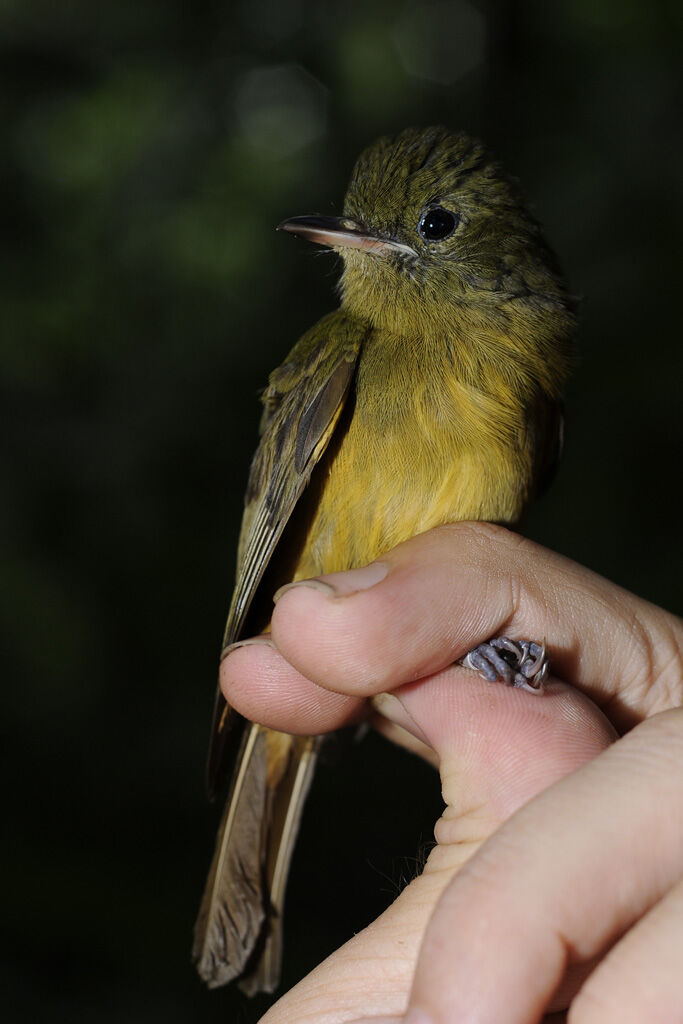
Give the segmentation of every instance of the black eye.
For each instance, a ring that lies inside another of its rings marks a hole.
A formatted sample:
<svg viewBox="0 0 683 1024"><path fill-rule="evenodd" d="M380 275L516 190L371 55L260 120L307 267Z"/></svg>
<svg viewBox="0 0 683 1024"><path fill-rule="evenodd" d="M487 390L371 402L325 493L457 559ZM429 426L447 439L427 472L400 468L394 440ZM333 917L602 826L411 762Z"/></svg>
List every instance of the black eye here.
<svg viewBox="0 0 683 1024"><path fill-rule="evenodd" d="M418 232L426 241L440 241L452 234L459 222L459 216L441 207L433 207L426 211L422 216L418 225Z"/></svg>

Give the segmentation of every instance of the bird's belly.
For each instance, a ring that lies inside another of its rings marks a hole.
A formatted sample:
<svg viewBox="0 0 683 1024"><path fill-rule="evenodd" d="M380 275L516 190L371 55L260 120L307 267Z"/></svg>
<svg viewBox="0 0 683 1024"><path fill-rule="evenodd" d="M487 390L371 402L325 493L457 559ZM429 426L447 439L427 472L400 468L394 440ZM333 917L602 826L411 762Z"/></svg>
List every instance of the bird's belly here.
<svg viewBox="0 0 683 1024"><path fill-rule="evenodd" d="M317 467L311 490L310 516L294 579L338 571L366 564L410 537L445 523L466 520L484 520L513 523L520 517L526 496L529 471L524 451L511 451L509 446L490 444L490 436L478 443L476 430L471 436L434 422L425 430L424 419L404 417L397 422L379 425L356 408L344 431Z"/></svg>

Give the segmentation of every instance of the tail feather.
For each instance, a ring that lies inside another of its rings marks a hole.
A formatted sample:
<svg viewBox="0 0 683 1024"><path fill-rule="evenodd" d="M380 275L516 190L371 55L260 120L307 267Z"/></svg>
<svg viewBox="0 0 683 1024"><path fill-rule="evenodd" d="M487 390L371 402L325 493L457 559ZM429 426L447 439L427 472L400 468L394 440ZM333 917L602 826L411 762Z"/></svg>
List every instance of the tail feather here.
<svg viewBox="0 0 683 1024"><path fill-rule="evenodd" d="M273 992L279 983L282 957L282 936L285 890L292 855L306 798L312 781L319 741L317 737L299 737L293 740L287 767L274 792L270 815L267 862L267 882L269 897L267 928L263 948L253 969L240 981L240 988L251 996L259 992Z"/></svg>
<svg viewBox="0 0 683 1024"><path fill-rule="evenodd" d="M200 975L210 988L217 987L230 981L243 971L262 930L265 914L263 863L261 853L264 843L264 827L268 817L267 740L265 730L251 724L246 727L232 785L218 833L215 851L195 927L195 936L192 955Z"/></svg>
<svg viewBox="0 0 683 1024"><path fill-rule="evenodd" d="M309 737L293 737L247 722L232 784L219 830L214 855L195 927L193 957L200 975L210 988L218 987L243 974L242 986L246 992L273 991L279 981L281 957L282 915L286 879L305 799L312 777L317 741Z"/></svg>

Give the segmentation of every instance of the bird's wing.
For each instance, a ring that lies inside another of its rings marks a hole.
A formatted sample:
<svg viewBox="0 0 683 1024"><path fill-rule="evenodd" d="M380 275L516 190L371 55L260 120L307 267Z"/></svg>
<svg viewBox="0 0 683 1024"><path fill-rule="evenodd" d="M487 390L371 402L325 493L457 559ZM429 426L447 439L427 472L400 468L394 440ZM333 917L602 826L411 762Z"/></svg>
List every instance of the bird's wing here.
<svg viewBox="0 0 683 1024"><path fill-rule="evenodd" d="M369 328L337 311L323 318L300 339L281 366L272 373L263 396L264 411L261 423L261 439L252 462L248 483L239 545L237 578L223 640L223 650L238 639L256 590L284 528L333 432L349 389L362 343ZM208 792L214 796L222 775L229 709L219 690L216 697L207 771Z"/></svg>

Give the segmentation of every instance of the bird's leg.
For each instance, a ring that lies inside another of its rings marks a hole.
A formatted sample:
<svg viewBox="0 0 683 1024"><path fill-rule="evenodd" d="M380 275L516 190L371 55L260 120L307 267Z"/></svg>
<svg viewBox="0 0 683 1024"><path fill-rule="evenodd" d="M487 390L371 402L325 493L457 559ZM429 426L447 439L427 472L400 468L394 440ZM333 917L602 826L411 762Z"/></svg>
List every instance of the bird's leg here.
<svg viewBox="0 0 683 1024"><path fill-rule="evenodd" d="M500 682L536 693L542 693L549 668L549 661L546 650L545 639L542 645L528 640L513 641L505 637L497 637L479 645L460 660L459 664L475 671L490 682Z"/></svg>

